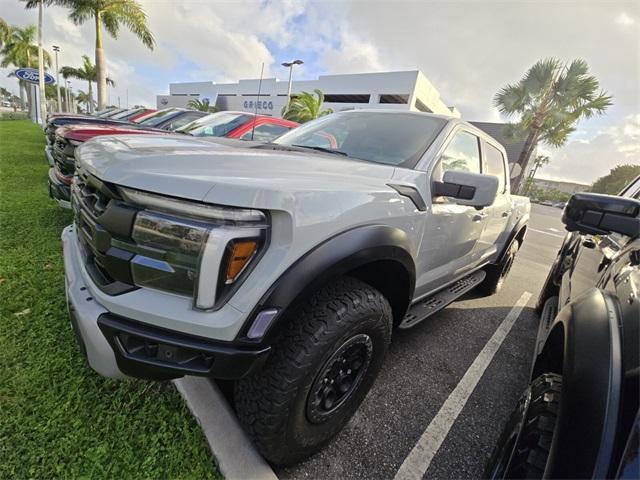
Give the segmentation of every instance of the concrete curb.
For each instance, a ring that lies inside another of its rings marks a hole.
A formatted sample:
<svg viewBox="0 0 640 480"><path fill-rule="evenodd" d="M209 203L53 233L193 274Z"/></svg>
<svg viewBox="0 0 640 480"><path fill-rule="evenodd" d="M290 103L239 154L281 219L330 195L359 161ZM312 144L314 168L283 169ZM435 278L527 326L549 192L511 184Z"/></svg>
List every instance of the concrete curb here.
<svg viewBox="0 0 640 480"><path fill-rule="evenodd" d="M211 450L217 461L220 472L227 480L277 480L277 477L269 465L259 454L239 424L234 413L215 383L207 379L196 377L184 377L173 382L179 392L185 400L190 410L202 428Z"/></svg>

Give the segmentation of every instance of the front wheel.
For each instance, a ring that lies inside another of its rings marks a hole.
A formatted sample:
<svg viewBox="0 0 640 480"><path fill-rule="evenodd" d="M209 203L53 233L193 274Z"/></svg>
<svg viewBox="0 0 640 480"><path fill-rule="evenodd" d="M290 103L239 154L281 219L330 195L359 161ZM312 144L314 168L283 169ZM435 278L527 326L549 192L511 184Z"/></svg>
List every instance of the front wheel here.
<svg viewBox="0 0 640 480"><path fill-rule="evenodd" d="M524 479L539 479L543 476L558 418L558 413L562 390L562 376L551 373L546 373L536 378L522 395L516 408L509 419L487 465L484 478L493 479L515 478Z"/></svg>
<svg viewBox="0 0 640 480"><path fill-rule="evenodd" d="M362 282L348 277L343 278L320 290L288 317L288 322L273 347L273 351L262 370L236 382L234 396L239 419L261 453L274 464L285 465L294 463L310 455L323 446L342 429L356 411L371 387L382 365L391 336L392 316L390 305L381 292Z"/></svg>

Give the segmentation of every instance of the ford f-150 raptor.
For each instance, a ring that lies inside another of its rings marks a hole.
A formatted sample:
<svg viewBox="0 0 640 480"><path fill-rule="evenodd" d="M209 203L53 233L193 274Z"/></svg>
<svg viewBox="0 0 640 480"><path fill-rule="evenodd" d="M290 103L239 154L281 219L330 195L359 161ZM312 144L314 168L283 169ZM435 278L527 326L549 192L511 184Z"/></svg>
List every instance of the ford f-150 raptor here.
<svg viewBox="0 0 640 480"><path fill-rule="evenodd" d="M507 158L503 147L482 131L461 120L424 113L362 110L332 114L292 130L273 142L247 148L234 148L180 135L100 137L78 147L76 176L71 188L75 223L63 230L63 244L68 304L73 328L91 367L104 376L167 379L193 374L234 381L234 406L242 423L264 456L275 464L290 464L312 453L336 435L358 408L379 372L394 328L411 328L476 285L489 295L500 288L524 239L530 209L528 199L510 195Z"/></svg>

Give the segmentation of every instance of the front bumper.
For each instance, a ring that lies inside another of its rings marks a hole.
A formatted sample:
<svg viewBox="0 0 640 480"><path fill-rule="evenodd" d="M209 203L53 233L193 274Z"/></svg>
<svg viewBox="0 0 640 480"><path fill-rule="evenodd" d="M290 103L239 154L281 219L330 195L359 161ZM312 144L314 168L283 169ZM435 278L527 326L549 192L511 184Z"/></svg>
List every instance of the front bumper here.
<svg viewBox="0 0 640 480"><path fill-rule="evenodd" d="M259 367L269 355L270 347L247 346L215 340L146 323L110 312L93 297L96 289L84 273L74 225L65 228L62 235L67 300L72 326L79 344L91 367L101 375L114 378L133 377L157 380L175 378L187 375L194 375L225 379L238 379Z"/></svg>
<svg viewBox="0 0 640 480"><path fill-rule="evenodd" d="M48 184L49 196L58 202L58 204L64 208L71 209L70 198L71 194L70 189L70 185L65 184L56 177L55 172L55 167L49 168L48 179Z"/></svg>

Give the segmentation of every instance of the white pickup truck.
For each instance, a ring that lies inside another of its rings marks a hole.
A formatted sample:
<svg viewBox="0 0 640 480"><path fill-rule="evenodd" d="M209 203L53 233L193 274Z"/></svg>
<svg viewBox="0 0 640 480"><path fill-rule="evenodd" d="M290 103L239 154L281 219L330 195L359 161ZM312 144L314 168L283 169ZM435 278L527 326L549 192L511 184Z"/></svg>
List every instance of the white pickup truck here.
<svg viewBox="0 0 640 480"><path fill-rule="evenodd" d="M74 331L91 367L104 376L163 379L193 374L234 381L235 408L242 423L265 457L277 465L291 463L308 456L338 433L363 401L381 367L394 327L411 328L476 285L489 295L499 289L525 236L530 208L527 199L510 195L505 148L480 130L461 120L423 113L362 110L337 113L306 124L268 144L239 148L173 135L99 137L77 149L77 173L71 190L75 222L62 232L68 303Z"/></svg>

